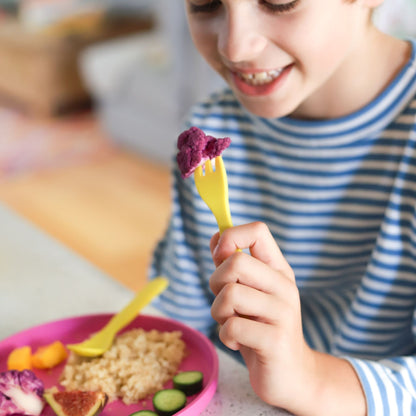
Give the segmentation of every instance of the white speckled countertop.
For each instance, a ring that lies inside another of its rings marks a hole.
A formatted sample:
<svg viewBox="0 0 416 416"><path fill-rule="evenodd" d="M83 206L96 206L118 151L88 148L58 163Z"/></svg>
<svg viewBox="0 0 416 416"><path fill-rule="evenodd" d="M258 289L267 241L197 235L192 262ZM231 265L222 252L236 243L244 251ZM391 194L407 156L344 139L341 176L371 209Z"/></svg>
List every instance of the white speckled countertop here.
<svg viewBox="0 0 416 416"><path fill-rule="evenodd" d="M130 301L134 293L101 272L89 263L5 207L0 204L0 341L13 334L36 325L77 315L118 311ZM221 350L217 350L219 358L219 381L217 391L202 415L233 416L265 416L288 415L283 411L266 405L254 394L249 383L247 369ZM144 312L148 314L159 314L154 308L148 307Z"/></svg>

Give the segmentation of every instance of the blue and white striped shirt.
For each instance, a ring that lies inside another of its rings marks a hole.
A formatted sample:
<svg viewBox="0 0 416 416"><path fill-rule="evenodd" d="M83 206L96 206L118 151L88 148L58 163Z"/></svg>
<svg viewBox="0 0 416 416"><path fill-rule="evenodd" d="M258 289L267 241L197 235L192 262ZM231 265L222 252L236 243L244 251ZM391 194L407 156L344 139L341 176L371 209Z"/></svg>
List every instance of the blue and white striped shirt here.
<svg viewBox="0 0 416 416"><path fill-rule="evenodd" d="M263 220L268 225L282 251L295 273L301 297L304 334L308 343L315 349L347 358L357 371L366 394L369 416L416 415L416 103L416 42L414 41L412 58L381 95L363 109L349 116L329 121L305 121L288 118L266 119L253 116L241 107L229 90L213 95L210 100L195 107L185 128L195 125L215 137L231 136L232 144L222 155L228 174L230 204L234 225ZM215 219L197 193L192 178L183 180L175 166L173 182L173 211L167 232L155 251L151 273L169 276L171 283L169 289L160 297L157 306L169 315L209 334L214 324L209 311L213 296L207 283L214 268L209 249L209 240L217 230Z"/></svg>

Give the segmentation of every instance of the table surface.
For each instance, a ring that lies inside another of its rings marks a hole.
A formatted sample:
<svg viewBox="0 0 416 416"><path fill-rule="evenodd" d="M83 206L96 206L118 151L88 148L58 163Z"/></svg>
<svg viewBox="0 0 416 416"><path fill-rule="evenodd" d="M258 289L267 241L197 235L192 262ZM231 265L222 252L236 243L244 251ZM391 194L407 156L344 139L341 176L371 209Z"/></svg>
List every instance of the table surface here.
<svg viewBox="0 0 416 416"><path fill-rule="evenodd" d="M79 315L98 313L117 312L133 298L133 292L104 274L89 263L4 206L0 205L0 317L0 340L27 328L48 322ZM217 349L220 367L218 388L212 400L201 415L237 416L270 415L288 415L283 411L266 405L255 395L250 386L247 369L223 351ZM143 313L160 314L151 305Z"/></svg>

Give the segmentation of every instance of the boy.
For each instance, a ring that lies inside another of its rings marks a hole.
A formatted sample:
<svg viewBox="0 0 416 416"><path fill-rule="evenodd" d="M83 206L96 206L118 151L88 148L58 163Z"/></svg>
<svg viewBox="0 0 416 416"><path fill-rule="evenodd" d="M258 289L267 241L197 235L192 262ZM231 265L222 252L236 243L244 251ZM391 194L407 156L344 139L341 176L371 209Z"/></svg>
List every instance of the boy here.
<svg viewBox="0 0 416 416"><path fill-rule="evenodd" d="M210 314L219 325L219 337L226 346L241 353L248 368L253 389L265 401L300 416L416 415L415 337L416 275L416 76L415 42L396 39L375 29L370 14L383 0L186 0L189 27L195 45L207 62L225 79L231 89L212 96L210 100L195 107L186 127L195 125L211 136L230 136L233 144L222 154L228 174L231 212L236 226L218 235L214 218L196 192L192 179L184 181L175 170L172 219L165 236L155 251L152 275L162 274L171 277L170 289L160 298L159 307L167 313L209 334L214 326Z"/></svg>

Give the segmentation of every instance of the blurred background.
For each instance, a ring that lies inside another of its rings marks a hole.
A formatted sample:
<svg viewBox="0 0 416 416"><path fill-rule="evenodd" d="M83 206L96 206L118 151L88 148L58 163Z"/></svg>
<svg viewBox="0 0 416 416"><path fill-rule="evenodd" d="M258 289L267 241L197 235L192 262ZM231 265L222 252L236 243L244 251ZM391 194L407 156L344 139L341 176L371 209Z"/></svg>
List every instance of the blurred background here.
<svg viewBox="0 0 416 416"><path fill-rule="evenodd" d="M166 226L170 210L169 172L181 123L191 104L223 85L222 81L209 69L194 50L188 33L182 0L0 0L0 201L131 289L136 290L144 284L151 252ZM416 0L386 0L375 15L376 23L381 29L401 37L416 37Z"/></svg>

